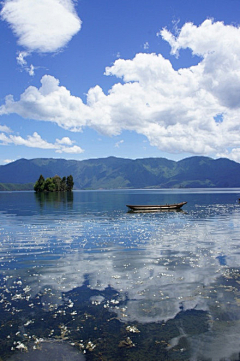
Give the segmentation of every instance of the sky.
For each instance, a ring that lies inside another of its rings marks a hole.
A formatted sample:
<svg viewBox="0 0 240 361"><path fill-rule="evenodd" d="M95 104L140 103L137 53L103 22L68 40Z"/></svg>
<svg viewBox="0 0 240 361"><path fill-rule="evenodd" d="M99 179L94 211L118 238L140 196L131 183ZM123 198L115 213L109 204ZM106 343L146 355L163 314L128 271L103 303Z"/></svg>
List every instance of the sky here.
<svg viewBox="0 0 240 361"><path fill-rule="evenodd" d="M225 157L240 163L240 0L43 0L2 0L0 11L0 44L1 48L0 87L0 164L3 165L21 158L59 158L79 160L112 156L134 159L152 157L163 157L177 161L192 156Z"/></svg>

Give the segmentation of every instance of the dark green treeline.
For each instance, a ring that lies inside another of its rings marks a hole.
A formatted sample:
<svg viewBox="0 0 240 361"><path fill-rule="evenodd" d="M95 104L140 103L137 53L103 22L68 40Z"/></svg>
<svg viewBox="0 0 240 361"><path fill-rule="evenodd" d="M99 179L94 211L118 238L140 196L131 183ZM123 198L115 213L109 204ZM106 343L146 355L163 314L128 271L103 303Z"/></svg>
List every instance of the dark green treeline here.
<svg viewBox="0 0 240 361"><path fill-rule="evenodd" d="M74 184L72 175L69 175L67 178L65 177L62 178L57 175L51 178L47 178L45 179L41 174L39 178L34 185L34 189L36 193L43 192L59 192L72 191L73 187Z"/></svg>

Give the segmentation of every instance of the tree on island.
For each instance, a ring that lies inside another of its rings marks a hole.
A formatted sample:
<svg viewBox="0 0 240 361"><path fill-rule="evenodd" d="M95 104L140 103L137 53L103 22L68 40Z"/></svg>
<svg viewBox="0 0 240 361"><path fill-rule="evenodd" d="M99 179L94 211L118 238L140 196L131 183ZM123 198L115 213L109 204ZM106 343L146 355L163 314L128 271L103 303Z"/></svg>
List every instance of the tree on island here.
<svg viewBox="0 0 240 361"><path fill-rule="evenodd" d="M73 186L74 184L72 175L69 175L67 178L66 185L67 183L67 191L71 191L73 188Z"/></svg>
<svg viewBox="0 0 240 361"><path fill-rule="evenodd" d="M49 177L45 180L43 176L41 174L39 178L36 182L34 186L34 191L38 193L41 192L59 192L72 191L73 187L74 184L72 175L69 175L67 178L65 177L62 178L57 175L51 178Z"/></svg>
<svg viewBox="0 0 240 361"><path fill-rule="evenodd" d="M65 176L61 179L60 186L61 190L63 191L67 191L67 187L66 178Z"/></svg>
<svg viewBox="0 0 240 361"><path fill-rule="evenodd" d="M43 176L41 174L37 182L35 183L34 188L35 192L43 192L44 190L44 186L45 180Z"/></svg>

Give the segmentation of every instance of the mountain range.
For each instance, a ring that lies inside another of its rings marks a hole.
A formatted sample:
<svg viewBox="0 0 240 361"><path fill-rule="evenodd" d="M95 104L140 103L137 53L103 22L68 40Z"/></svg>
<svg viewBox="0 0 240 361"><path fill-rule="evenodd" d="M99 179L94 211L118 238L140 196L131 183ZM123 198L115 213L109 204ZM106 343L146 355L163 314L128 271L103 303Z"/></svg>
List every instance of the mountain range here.
<svg viewBox="0 0 240 361"><path fill-rule="evenodd" d="M0 190L32 189L33 185L42 173L45 178L57 175L61 177L71 175L73 176L74 184L74 189L105 189L128 188L169 188L224 187L240 187L240 164L225 158L215 159L199 156L195 156L178 161L169 160L164 158L146 158L133 160L113 157L84 160L80 161L72 160L45 158L38 158L29 160L25 159L20 159L9 164L0 166Z"/></svg>

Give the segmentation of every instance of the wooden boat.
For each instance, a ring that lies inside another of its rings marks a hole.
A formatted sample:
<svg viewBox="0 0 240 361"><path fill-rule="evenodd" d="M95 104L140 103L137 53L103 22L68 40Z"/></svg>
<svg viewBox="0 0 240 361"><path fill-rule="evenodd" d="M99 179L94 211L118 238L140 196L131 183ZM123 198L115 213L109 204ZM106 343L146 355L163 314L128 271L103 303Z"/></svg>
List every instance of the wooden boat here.
<svg viewBox="0 0 240 361"><path fill-rule="evenodd" d="M150 212L163 211L180 210L183 205L187 204L187 202L182 202L180 203L173 204L157 205L127 205L127 206L131 211L138 212Z"/></svg>

